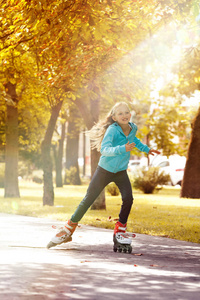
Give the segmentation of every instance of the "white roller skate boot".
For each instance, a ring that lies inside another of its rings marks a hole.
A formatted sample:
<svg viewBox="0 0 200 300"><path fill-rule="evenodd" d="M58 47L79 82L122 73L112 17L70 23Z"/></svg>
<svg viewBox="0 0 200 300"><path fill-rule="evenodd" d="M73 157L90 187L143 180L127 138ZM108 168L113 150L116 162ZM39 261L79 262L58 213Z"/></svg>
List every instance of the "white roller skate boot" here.
<svg viewBox="0 0 200 300"><path fill-rule="evenodd" d="M115 225L113 239L114 244L113 249L114 252L122 252L127 253L125 252L131 253L132 251L131 241L132 241L126 232L126 224L123 224L118 221Z"/></svg>
<svg viewBox="0 0 200 300"><path fill-rule="evenodd" d="M69 220L65 223L64 227L59 228L59 229L55 236L53 236L51 240L48 244L47 247L48 249L57 245L59 245L63 243L66 243L72 241L72 235L76 228L78 224L79 223L74 223ZM53 226L53 228L57 228L55 227Z"/></svg>

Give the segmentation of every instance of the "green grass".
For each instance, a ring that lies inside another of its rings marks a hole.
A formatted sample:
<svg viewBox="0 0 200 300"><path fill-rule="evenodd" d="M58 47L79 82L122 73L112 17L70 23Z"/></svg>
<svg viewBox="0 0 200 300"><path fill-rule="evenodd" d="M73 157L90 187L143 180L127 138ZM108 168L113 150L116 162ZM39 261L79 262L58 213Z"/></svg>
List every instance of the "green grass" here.
<svg viewBox="0 0 200 300"><path fill-rule="evenodd" d="M167 187L155 194L146 195L138 191L134 191L134 204L129 217L128 226L128 231L138 233L168 237L191 242L200 243L200 199L191 199L179 198L180 189L172 187ZM55 188L55 202L53 207L49 206L43 206L42 202L43 190L43 186L32 183L21 182L20 187L21 198L4 198L4 190L0 188L0 212L46 218L64 221L71 216L85 194L87 187L86 185L80 186L65 186L62 188ZM89 210L82 219L80 223L100 227L109 228L113 229L120 210L121 202L120 196L111 197L113 196L106 195L106 210L99 211Z"/></svg>

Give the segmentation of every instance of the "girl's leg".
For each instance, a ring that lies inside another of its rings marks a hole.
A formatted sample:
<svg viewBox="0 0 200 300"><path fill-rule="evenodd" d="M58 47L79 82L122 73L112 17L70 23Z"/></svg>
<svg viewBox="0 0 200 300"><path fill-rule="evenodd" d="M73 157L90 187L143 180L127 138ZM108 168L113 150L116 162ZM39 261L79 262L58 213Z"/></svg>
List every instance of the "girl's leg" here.
<svg viewBox="0 0 200 300"><path fill-rule="evenodd" d="M72 216L70 220L68 220L63 228L53 237L52 238L50 242L48 243L47 248L50 248L56 246L56 245L68 242L72 240L72 235L78 224L78 223L83 216L107 184L112 181L113 173L109 172L105 170L100 167L97 167L97 169L91 181L87 191L86 195L79 205L75 212Z"/></svg>
<svg viewBox="0 0 200 300"><path fill-rule="evenodd" d="M119 222L123 224L126 224L133 202L132 188L131 185L128 175L126 171L122 171L115 174L114 181L118 187L120 191L122 198L122 204L121 209L119 215Z"/></svg>
<svg viewBox="0 0 200 300"><path fill-rule="evenodd" d="M72 216L70 220L73 222L77 222L78 223L86 212L108 183L112 181L113 173L109 172L98 166L89 185L87 192L84 198L81 202Z"/></svg>

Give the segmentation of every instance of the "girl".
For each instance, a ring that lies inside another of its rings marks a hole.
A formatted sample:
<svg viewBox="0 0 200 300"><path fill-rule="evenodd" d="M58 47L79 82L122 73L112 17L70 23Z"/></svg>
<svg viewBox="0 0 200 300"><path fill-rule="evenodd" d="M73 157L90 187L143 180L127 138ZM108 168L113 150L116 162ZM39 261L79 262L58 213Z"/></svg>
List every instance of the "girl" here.
<svg viewBox="0 0 200 300"><path fill-rule="evenodd" d="M127 251L131 252L131 241L125 234L127 221L133 202L132 189L131 184L126 171L130 157L130 151L135 147L148 154L159 154L159 151L151 149L146 145L145 145L136 137L137 127L135 124L130 122L131 114L128 106L124 101L119 103L115 104L105 120L105 121L97 123L90 131L90 138L92 142L91 147L96 149L102 153L96 170L88 188L87 193L70 219L66 222L64 227L54 236L47 246L49 248L72 240L72 235L81 219L92 204L104 188L111 182L115 182L119 189L122 197L122 205L119 215L119 219L115 225L113 240L114 240L114 251L117 251L118 245L128 245Z"/></svg>

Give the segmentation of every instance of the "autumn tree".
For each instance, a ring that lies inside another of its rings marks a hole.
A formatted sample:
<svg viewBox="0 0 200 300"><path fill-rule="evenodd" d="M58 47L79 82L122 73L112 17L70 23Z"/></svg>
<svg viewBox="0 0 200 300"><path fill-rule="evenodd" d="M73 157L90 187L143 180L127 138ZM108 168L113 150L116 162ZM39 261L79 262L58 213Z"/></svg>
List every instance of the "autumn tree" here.
<svg viewBox="0 0 200 300"><path fill-rule="evenodd" d="M80 117L80 113L77 107L73 104L74 105L70 105L69 110L68 125L68 129L66 139L66 150L65 171L65 184L69 184L80 185L81 181L79 171L78 159L79 141L79 136L82 125L81 119Z"/></svg>
<svg viewBox="0 0 200 300"><path fill-rule="evenodd" d="M200 74L199 69L200 63L200 59L199 22L199 15L200 11L198 2L194 1L191 9L185 18L185 22L181 32L179 34L177 30L177 35L179 39L179 43L182 47L186 45L181 61L174 66L173 71L176 75L175 79L168 84L166 89L169 95L173 97L180 98L180 95L183 95L189 98L200 90L199 86L200 80ZM187 157L183 181L181 191L181 197L196 198L200 198L200 188L199 184L200 176L200 162L199 158L200 144L200 130L199 132L200 124L200 110L198 109L196 113L196 116L191 124L191 131L192 131L190 140L189 145L185 150L187 150ZM194 42L196 44L194 47Z"/></svg>
<svg viewBox="0 0 200 300"><path fill-rule="evenodd" d="M0 38L0 46L1 68L0 83L1 93L1 97L4 101L6 105L6 123L5 154L5 197L19 197L18 176L18 156L19 150L18 145L19 141L18 130L18 108L19 104L22 100L24 91L27 87L27 82L35 80L34 76L34 72L36 69L36 65L33 57L28 52L29 47L25 43L34 36L24 36L27 31L28 21L24 19L24 12L23 10L25 3L21 1L16 2L14 1L1 1Z"/></svg>
<svg viewBox="0 0 200 300"><path fill-rule="evenodd" d="M19 160L23 162L27 169L32 168L41 168L41 140L43 139L48 122L49 117L50 113L47 109L48 107L48 103L42 88L39 84L34 84L29 79L29 83L26 84L26 88L23 92L21 100L18 104L18 121L19 129L18 127L19 135Z"/></svg>
<svg viewBox="0 0 200 300"><path fill-rule="evenodd" d="M188 11L191 1L182 0L180 4L171 0L158 2L153 0L147 2L143 0L139 1L102 1L97 3L93 1L44 1L11 1L2 1L1 10L3 17L1 21L2 32L1 37L1 52L4 57L4 64L8 61L6 55L18 51L20 59L24 53L29 52L35 65L32 70L37 69L38 79L45 87L65 91L66 95L65 99L75 101L85 119L87 118L93 107L91 120L98 121L99 106L101 94L97 78L110 66L121 58L146 38L150 31L155 32L158 28L172 19L177 11L179 15ZM46 140L50 144L52 126L49 125L42 145L43 153L49 153L49 146L45 145ZM43 191L51 190L49 200L45 197L44 204L53 203L52 183ZM59 97L55 97L58 101L50 108L57 113L62 104L63 100L59 101ZM89 86L91 98L87 97L82 97L77 100L80 90L84 90L86 95ZM52 115L50 122L55 125L55 119ZM90 122L88 130L95 123ZM2 31L6 27L6 31Z"/></svg>
<svg viewBox="0 0 200 300"><path fill-rule="evenodd" d="M57 128L58 126L60 130L57 129L56 132L59 137L58 137L57 141L53 143L52 147L53 147L54 158L55 162L56 180L56 187L63 187L63 178L62 174L63 168L63 156L64 146L66 131L66 119L64 116L64 114L62 114L60 119L58 123L57 121Z"/></svg>
<svg viewBox="0 0 200 300"><path fill-rule="evenodd" d="M200 109L197 110L196 116L191 124L192 132L188 150L186 163L183 181L181 192L181 197L196 198L200 198L200 188L199 184L200 176L200 161L199 157L200 145ZM178 84L175 88L176 90L189 96L196 91L200 90L199 86L200 80L200 51L199 44L197 47L193 47L189 48L181 65L179 69L179 80Z"/></svg>
<svg viewBox="0 0 200 300"><path fill-rule="evenodd" d="M6 105L7 109L6 117L6 140L5 163L5 192L4 197L19 197L18 176L18 112L17 105L18 99L16 91L16 84L12 84L9 80L5 85L5 89L7 94L11 100L11 105L10 103Z"/></svg>
<svg viewBox="0 0 200 300"><path fill-rule="evenodd" d="M53 206L54 204L54 197L53 178L52 173L53 167L51 153L51 147L52 139L56 124L64 99L63 100L63 95L62 91L56 90L51 89L51 94L47 94L47 98L48 98L50 106L51 106L51 114L45 134L44 138L41 145L42 162L43 166L43 179L44 183L43 188L44 193L43 194L43 205L48 205Z"/></svg>
<svg viewBox="0 0 200 300"><path fill-rule="evenodd" d="M22 101L24 91L26 87L26 80L31 79L33 70L31 67L33 67L33 62L31 58L25 53L22 54L19 50L14 49L5 56L3 55L3 62L1 78L2 95L4 100L6 104L6 130L5 163L6 161L5 170L5 197L19 197L18 176L18 154L19 150L18 145L19 141L18 130L18 110L19 102ZM25 62L29 62L30 63L29 68L25 68Z"/></svg>
<svg viewBox="0 0 200 300"><path fill-rule="evenodd" d="M110 2L103 2L94 6L93 2L77 1L62 2L58 4L56 1L52 1L51 8L43 3L38 3L35 6L35 1L30 1L27 5L29 16L35 17L34 27L30 27L30 33L34 28L35 38L31 40L32 48L36 50L37 54L37 63L39 66L39 76L46 80L48 85L58 88L63 88L68 92L71 90L74 95L78 90L93 82L93 98L96 93L95 99L100 97L100 92L94 92L98 90L94 79L106 68L124 54L130 47L134 47L138 42L143 39L148 26L148 22L152 19L156 22L156 14L152 15L152 9L155 3L146 8L144 11L140 12L140 4L134 3L137 12L143 17L147 16L147 23L140 28L140 21L136 19L132 20L132 12L134 8L132 2L128 1L124 4L123 2L119 1L114 4ZM91 105L96 110L91 112L94 117L94 121L98 121L98 105ZM131 34L137 34L137 41L131 41L126 38ZM95 154L94 164L95 168L99 157ZM95 124L93 121L88 129ZM123 44L123 50L119 47ZM81 101L75 101L78 105ZM87 110L87 118L90 111ZM90 103L96 100L91 99ZM140 37L137 33L140 32ZM67 96L69 99L69 92Z"/></svg>

